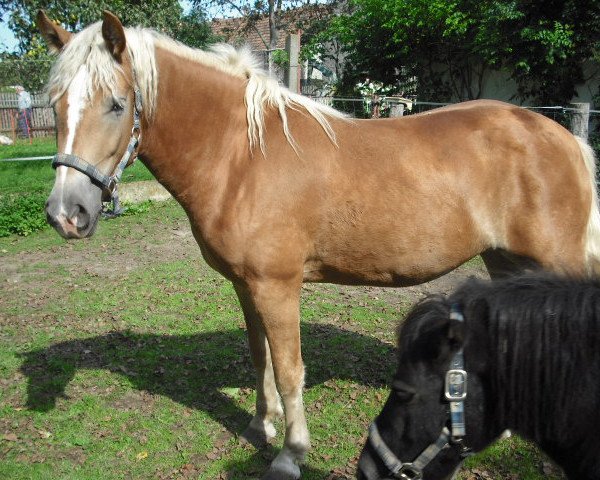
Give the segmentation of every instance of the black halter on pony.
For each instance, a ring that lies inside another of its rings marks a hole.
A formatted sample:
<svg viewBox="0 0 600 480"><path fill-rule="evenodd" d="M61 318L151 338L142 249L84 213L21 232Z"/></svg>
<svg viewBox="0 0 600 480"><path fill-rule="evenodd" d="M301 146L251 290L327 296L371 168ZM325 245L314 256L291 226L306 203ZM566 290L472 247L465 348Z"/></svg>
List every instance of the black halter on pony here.
<svg viewBox="0 0 600 480"><path fill-rule="evenodd" d="M402 480L415 480L422 479L424 468L436 457L438 453L451 444L461 446L463 456L468 456L472 451L462 442L466 433L464 402L467 397L467 373L465 369L464 353L462 348L455 353L445 377L444 397L449 403L449 417L450 429L444 427L436 441L428 446L413 462L401 462L385 443L380 434L375 421L369 426L369 441L393 477ZM450 319L464 323L464 317L458 305L453 303L450 313Z"/></svg>

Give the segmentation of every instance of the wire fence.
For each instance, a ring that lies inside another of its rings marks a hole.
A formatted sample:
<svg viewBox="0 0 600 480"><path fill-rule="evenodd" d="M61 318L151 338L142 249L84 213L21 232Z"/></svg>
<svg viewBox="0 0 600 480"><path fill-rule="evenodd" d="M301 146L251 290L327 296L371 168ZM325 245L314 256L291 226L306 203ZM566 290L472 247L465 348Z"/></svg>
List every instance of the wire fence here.
<svg viewBox="0 0 600 480"><path fill-rule="evenodd" d="M402 99L395 97L382 97L380 100L379 117L384 118L392 116L401 116L413 115L444 106L450 105L450 103L422 102L411 99ZM328 105L336 109L348 113L351 117L364 119L373 118L375 113L372 98L313 97L315 101ZM574 115L580 113L577 109L564 106L525 106L524 108L545 115L571 131ZM600 110L589 110L588 141L594 148L599 159L600 157Z"/></svg>
<svg viewBox="0 0 600 480"><path fill-rule="evenodd" d="M328 105L336 109L347 113L354 118L372 118L376 113L381 117L412 115L450 104L442 103L417 101L413 98L383 97L379 100L378 112L371 98L312 97L316 102ZM40 94L32 94L33 104L29 137L50 136L55 135L55 119L52 109L48 107L48 101L47 96ZM16 94L0 94L0 133L11 137L13 141L24 133L19 131L17 100ZM573 108L562 106L542 106L538 107L523 107L542 114L552 119L568 129L572 127L573 117L578 111ZM589 140L600 158L600 110L590 110L588 130Z"/></svg>

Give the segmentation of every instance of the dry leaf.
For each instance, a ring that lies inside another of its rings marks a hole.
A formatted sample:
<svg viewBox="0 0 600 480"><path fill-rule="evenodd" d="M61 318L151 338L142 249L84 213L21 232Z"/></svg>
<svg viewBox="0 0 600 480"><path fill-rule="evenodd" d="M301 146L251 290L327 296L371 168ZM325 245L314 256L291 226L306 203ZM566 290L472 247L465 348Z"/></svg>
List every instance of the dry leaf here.
<svg viewBox="0 0 600 480"><path fill-rule="evenodd" d="M136 455L136 459L139 461L144 459L148 457L148 452L146 451L142 451Z"/></svg>

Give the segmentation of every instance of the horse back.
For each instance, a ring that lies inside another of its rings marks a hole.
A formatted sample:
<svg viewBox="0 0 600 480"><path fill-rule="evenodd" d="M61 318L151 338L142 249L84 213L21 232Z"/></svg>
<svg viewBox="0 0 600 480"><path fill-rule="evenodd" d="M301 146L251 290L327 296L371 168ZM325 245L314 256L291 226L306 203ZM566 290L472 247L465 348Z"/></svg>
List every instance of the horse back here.
<svg viewBox="0 0 600 480"><path fill-rule="evenodd" d="M328 158L315 158L315 169L326 170L327 185L322 185L315 210L320 212L314 246L315 255L334 275L356 277L360 284L367 275L376 283L404 285L421 282L443 274L487 249L501 249L552 267L559 257L567 264L581 265L590 200L588 175L575 139L567 130L543 116L521 108L494 101L475 101L399 119L370 120L336 124L339 148Z"/></svg>

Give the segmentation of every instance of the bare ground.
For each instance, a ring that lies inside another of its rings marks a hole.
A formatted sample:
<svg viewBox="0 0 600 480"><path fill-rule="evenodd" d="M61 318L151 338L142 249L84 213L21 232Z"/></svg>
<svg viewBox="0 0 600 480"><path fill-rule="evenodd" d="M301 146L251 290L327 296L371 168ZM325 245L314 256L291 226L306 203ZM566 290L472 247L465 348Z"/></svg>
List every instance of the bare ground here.
<svg viewBox="0 0 600 480"><path fill-rule="evenodd" d="M202 269L208 269L192 234L187 218L183 217L170 221L168 225L162 225L152 228L128 219L128 228L115 238L106 238L101 241L90 239L73 241L47 248L24 251L8 256L4 252L0 252L2 263L0 278L5 294L19 294L19 292L37 292L36 298L52 299L54 291L59 299L61 294L45 276L35 274L35 265L41 265L62 273L62 280L68 284L82 273L100 277L115 278L127 276L132 270L151 267L152 265L182 259L196 259ZM388 301L392 305L409 300L413 303L424 296L434 293L446 294L470 277L489 278L487 273L481 262L471 262L439 278L424 284L403 288L399 291L395 289L376 287L343 287L344 296L366 295ZM305 290L329 290L329 285L305 285ZM133 198L138 194L129 192L126 197ZM124 219L118 219L111 222L120 222Z"/></svg>

